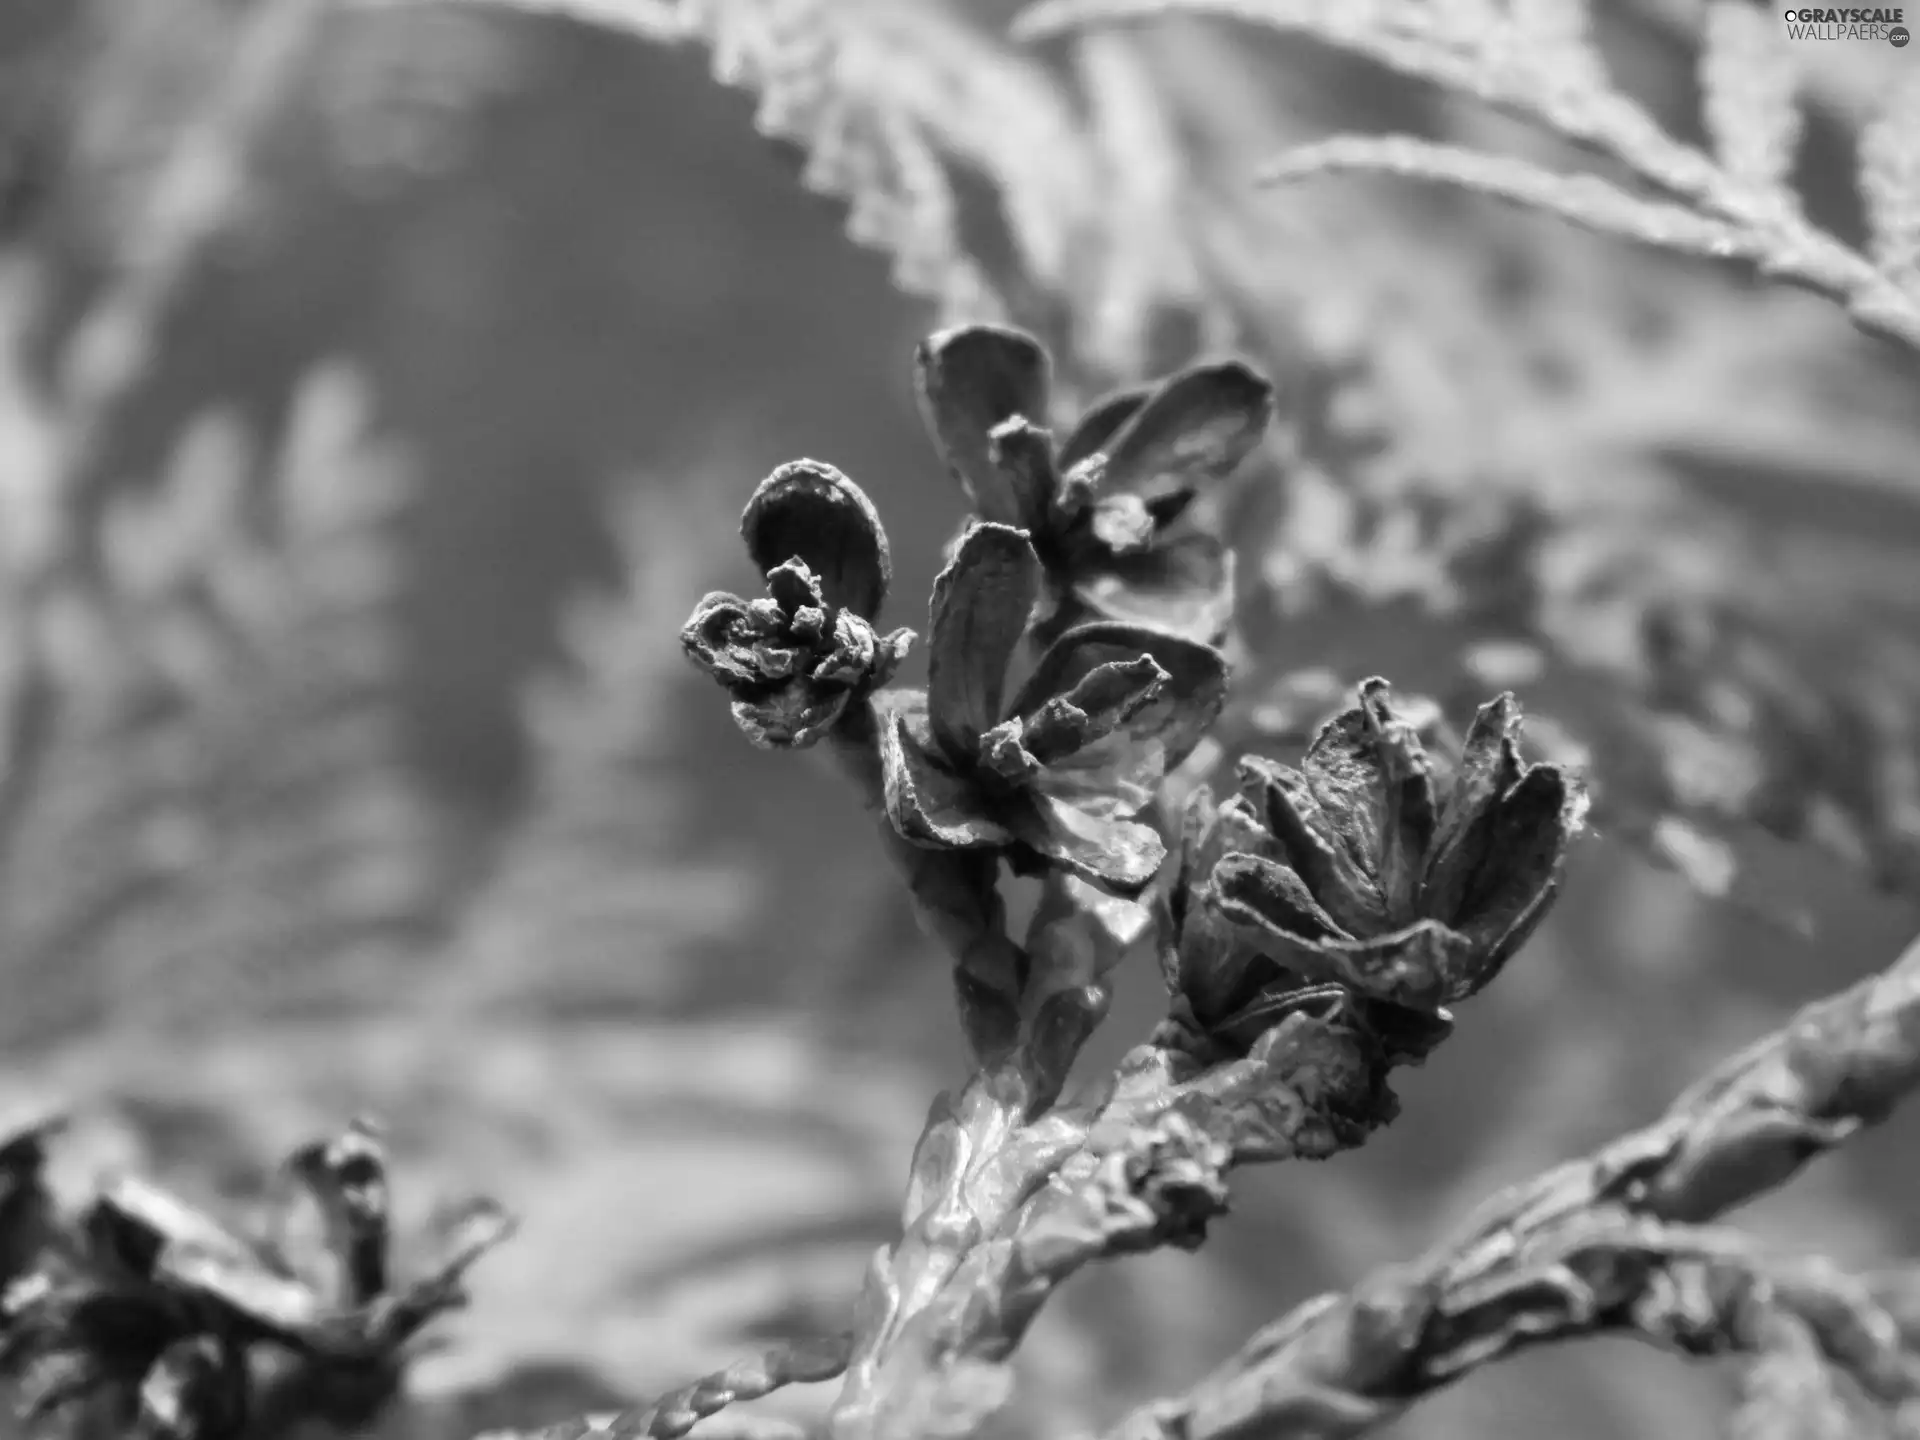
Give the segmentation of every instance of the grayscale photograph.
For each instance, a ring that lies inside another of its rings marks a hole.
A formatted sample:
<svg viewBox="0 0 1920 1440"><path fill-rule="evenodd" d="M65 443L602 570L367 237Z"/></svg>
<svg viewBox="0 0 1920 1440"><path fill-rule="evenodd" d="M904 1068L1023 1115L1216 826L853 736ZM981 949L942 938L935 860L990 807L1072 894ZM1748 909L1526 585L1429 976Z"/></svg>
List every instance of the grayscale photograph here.
<svg viewBox="0 0 1920 1440"><path fill-rule="evenodd" d="M0 1440L1920 1440L1920 841L1920 46L1920 10L1724 0L0 0Z"/></svg>

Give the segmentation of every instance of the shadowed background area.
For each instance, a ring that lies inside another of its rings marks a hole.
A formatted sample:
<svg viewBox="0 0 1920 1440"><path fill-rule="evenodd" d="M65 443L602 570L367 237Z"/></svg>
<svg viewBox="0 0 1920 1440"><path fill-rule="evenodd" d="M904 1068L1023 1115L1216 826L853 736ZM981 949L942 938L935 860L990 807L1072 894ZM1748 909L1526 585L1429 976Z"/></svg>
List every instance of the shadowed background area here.
<svg viewBox="0 0 1920 1440"><path fill-rule="evenodd" d="M963 508L916 418L908 357L936 312L894 287L888 258L848 241L846 207L802 186L803 157L755 133L752 97L713 82L710 54L554 18L460 6L326 9L267 0L179 0L167 7L19 0L0 11L0 536L7 568L0 824L0 1034L14 1098L77 1107L76 1164L144 1163L198 1196L246 1194L287 1146L361 1108L385 1117L413 1216L447 1193L486 1189L525 1217L521 1235L483 1266L447 1352L423 1364L411 1435L553 1419L674 1386L777 1338L841 1329L869 1250L889 1237L911 1146L934 1090L963 1078L944 964L916 930L857 803L814 758L753 751L679 652L676 631L702 592L750 583L736 520L757 479L798 455L831 461L872 494L895 547L890 622L924 629L926 591ZM1911 375L1816 302L1425 191L1339 187L1254 202L1250 268L1284 290L1343 292L1407 374L1438 465L1468 431L1513 430L1532 484L1630 515L1670 547L1776 567L1799 612L1912 640L1920 512ZM1327 1164L1246 1172L1205 1251L1141 1258L1076 1279L1035 1330L1006 1434L1062 1434L1190 1381L1266 1318L1424 1245L1487 1193L1638 1123L1720 1055L1891 956L1914 911L1819 853L1746 836L1753 887L1813 916L1813 933L1696 892L1607 825L1580 849L1555 920L1428 1065L1399 1079L1403 1117L1363 1150ZM1423 603L1420 532L1346 532L1279 468L1261 471L1244 570L1276 597L1259 618L1272 670L1321 665L1435 690L1479 616ZM1157 56L1226 177L1275 135L1390 122L1521 144L1510 127L1303 44L1252 45L1196 29ZM1401 1423L1405 1435L1584 1440L1708 1433L1723 1409L1726 1377L1614 1343L1537 1353L1474 1377ZM1756 1228L1846 1259L1914 1251L1912 1125L1899 1119L1757 1211ZM1808 203L1842 233L1861 224L1848 188L1827 178L1883 73L1880 53L1812 60ZM1662 115L1686 112L1693 13L1682 3L1603 6L1608 53ZM1162 1014L1159 977L1141 962L1082 1066L1109 1064ZM134 602L111 615L36 608L48 572L88 576ZM1549 679L1522 698L1577 709L1586 691ZM1297 600L1292 581L1313 567L1355 577ZM767 1402L811 1414L825 1386ZM1010 7L962 7L988 36Z"/></svg>

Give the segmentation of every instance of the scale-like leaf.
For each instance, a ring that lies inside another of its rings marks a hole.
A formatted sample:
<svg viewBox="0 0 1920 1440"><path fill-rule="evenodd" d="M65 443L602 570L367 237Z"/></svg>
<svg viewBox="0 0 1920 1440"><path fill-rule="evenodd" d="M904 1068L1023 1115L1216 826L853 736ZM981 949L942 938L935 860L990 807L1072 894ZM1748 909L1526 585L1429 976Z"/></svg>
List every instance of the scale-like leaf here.
<svg viewBox="0 0 1920 1440"><path fill-rule="evenodd" d="M1920 294L1920 78L1910 78L1895 90L1882 113L1863 130L1860 141L1860 189L1868 211L1873 253L1878 265L1896 282Z"/></svg>
<svg viewBox="0 0 1920 1440"><path fill-rule="evenodd" d="M1764 202L1794 208L1790 177L1803 127L1803 116L1798 103L1798 70L1778 17L1739 0L1717 0L1708 6L1699 74L1704 120L1716 158L1732 179L1751 188Z"/></svg>
<svg viewBox="0 0 1920 1440"><path fill-rule="evenodd" d="M1494 155L1407 136L1370 137L1344 136L1300 147L1267 165L1260 178L1267 185L1292 184L1319 176L1344 173L1372 173L1449 185L1549 214L1596 231L1662 248L1707 257L1764 262L1769 252L1766 245L1737 226L1679 205L1642 198L1596 176L1559 174L1516 158Z"/></svg>
<svg viewBox="0 0 1920 1440"><path fill-rule="evenodd" d="M1842 1440L1878 1429L1875 1420L1862 1413L1857 1401L1850 1401L1842 1375L1822 1352L1820 1338L1806 1320L1786 1310L1769 1308L1753 1318L1758 1352L1743 1368L1737 1405L1727 1432L1732 1440Z"/></svg>

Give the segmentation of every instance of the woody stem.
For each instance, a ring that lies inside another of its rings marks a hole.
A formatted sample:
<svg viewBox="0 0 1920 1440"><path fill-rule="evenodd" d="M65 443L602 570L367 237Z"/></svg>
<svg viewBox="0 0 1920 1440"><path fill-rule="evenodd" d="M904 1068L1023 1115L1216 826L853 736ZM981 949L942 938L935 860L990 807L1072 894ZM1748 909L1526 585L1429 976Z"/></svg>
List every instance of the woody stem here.
<svg viewBox="0 0 1920 1440"><path fill-rule="evenodd" d="M874 703L870 700L849 709L841 724L829 734L829 748L876 822L884 849L907 885L921 929L939 942L954 959L954 983L963 1031L976 1063L984 1069L1002 1062L1018 1045L1021 1020L1020 1000L1029 964L1024 951L1007 936L1007 915L997 887L999 861L996 852L924 848L905 841L887 818Z"/></svg>

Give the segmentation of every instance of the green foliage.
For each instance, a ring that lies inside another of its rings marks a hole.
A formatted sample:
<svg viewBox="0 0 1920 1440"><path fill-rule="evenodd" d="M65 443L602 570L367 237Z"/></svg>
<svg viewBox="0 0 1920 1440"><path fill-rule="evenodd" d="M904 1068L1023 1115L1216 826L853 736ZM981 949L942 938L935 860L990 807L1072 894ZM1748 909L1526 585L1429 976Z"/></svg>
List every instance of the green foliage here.
<svg viewBox="0 0 1920 1440"><path fill-rule="evenodd" d="M1749 1241L1708 1224L1882 1113L1886 1086L1903 1087L1913 1076L1905 1033L1912 1020L1920 947L1913 947L1882 975L1801 1013L1792 1025L1726 1062L1679 1097L1659 1122L1488 1200L1460 1231L1424 1257L1344 1294L1311 1300L1251 1340L1245 1351L1186 1396L1138 1413L1112 1431L1115 1438L1229 1435L1253 1420L1327 1436L1361 1435L1403 1411L1411 1400L1506 1352L1579 1334L1621 1329L1690 1355L1744 1354L1747 1388L1734 1433L1847 1434L1843 1385L1857 1382L1869 1404L1851 1423L1873 1426L1873 1404L1900 1410L1914 1399L1903 1354L1913 1341L1892 1313L1914 1281L1910 1267L1881 1277L1850 1278L1819 1259L1759 1252Z"/></svg>
<svg viewBox="0 0 1920 1440"><path fill-rule="evenodd" d="M629 5L588 0L534 0L528 7L621 28L653 41L702 43L710 50L715 79L754 94L756 128L799 149L803 185L846 204L850 237L889 254L900 287L933 300L940 314L959 319L993 318L1006 304L962 235L962 202L949 166L962 162L1006 185L1005 205L1021 267L1039 276L1064 274L1079 201L1072 191L1077 154L1087 146L1042 69L989 41L952 11L924 4L863 11L828 0L775 0L761 5L720 0ZM947 103L957 91L967 103Z"/></svg>

